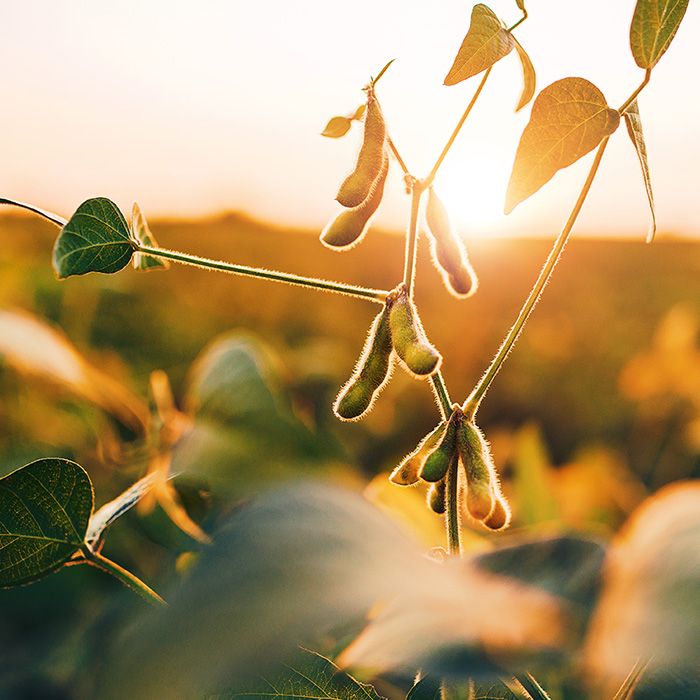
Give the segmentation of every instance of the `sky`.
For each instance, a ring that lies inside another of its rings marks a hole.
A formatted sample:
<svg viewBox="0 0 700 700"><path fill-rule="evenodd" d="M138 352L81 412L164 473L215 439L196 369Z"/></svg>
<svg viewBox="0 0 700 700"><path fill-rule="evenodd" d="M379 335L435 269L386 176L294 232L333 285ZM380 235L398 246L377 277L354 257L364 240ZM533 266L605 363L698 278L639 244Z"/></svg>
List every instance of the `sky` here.
<svg viewBox="0 0 700 700"><path fill-rule="evenodd" d="M353 166L362 130L358 123L345 138L334 140L319 136L329 117L351 113L364 101L363 87L390 59L396 59L376 88L392 138L415 176L426 176L476 88L479 77L449 88L442 84L468 28L473 3L462 0L355 0L348 2L315 1L163 0L25 0L4 3L0 34L3 104L0 113L0 194L68 216L88 197L107 196L128 213L137 199L148 218L206 216L236 210L276 224L319 229L341 209L334 199L339 184ZM553 236L562 226L584 180L592 154L564 171L507 217L502 214L505 191L520 135L529 117L530 106L514 113L523 81L515 51L497 64L475 109L438 175L435 187L464 237L508 235ZM700 30L700 4L693 0L673 43L638 100L649 154L660 234L700 236L700 92L697 88L699 61L693 33ZM562 77L577 76L590 80L603 92L611 106L620 106L643 78L629 51L629 29L634 0L526 0L530 17L515 33L536 66L539 90ZM576 230L591 235L645 237L650 219L641 172L627 132L622 126L613 138ZM404 229L410 205L395 164L375 223L383 228ZM509 26L521 18L515 0L493 0L489 6Z"/></svg>

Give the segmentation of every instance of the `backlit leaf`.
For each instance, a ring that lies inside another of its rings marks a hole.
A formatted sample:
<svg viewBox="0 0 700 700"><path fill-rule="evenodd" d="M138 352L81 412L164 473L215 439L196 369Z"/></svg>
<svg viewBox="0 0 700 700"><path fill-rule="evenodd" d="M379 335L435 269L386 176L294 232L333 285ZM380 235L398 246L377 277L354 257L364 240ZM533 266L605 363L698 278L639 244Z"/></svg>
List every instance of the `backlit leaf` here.
<svg viewBox="0 0 700 700"><path fill-rule="evenodd" d="M159 247L147 224L145 217L137 201L133 203L130 231L132 236L137 242L150 247ZM169 269L170 265L167 260L162 260L153 256L137 252L133 255L133 265L136 270L147 270L156 268Z"/></svg>
<svg viewBox="0 0 700 700"><path fill-rule="evenodd" d="M460 48L453 64L444 82L445 85L453 85L480 73L493 65L502 58L512 51L515 42L510 32L504 28L497 16L486 5L478 4L472 9L471 23L467 34Z"/></svg>
<svg viewBox="0 0 700 700"><path fill-rule="evenodd" d="M516 3L519 9L524 12L525 11L524 0L516 0Z"/></svg>
<svg viewBox="0 0 700 700"><path fill-rule="evenodd" d="M522 700L525 696L522 694L517 694L502 682L494 684L492 683L475 685L473 695L470 695L471 700Z"/></svg>
<svg viewBox="0 0 700 700"><path fill-rule="evenodd" d="M128 225L122 213L113 202L108 199L100 197L86 200L77 210L62 229L55 244L53 254L53 265L59 279L91 272L114 273L124 268L130 262L134 249Z"/></svg>
<svg viewBox="0 0 700 700"><path fill-rule="evenodd" d="M536 75L534 67L528 55L516 39L514 39L514 45L522 66L523 74L523 90L516 108L516 113L531 101L534 95L536 87Z"/></svg>
<svg viewBox="0 0 700 700"><path fill-rule="evenodd" d="M649 69L653 68L668 48L676 33L688 6L690 0L638 0L631 25L630 32L630 44L633 56L638 66L644 69Z"/></svg>
<svg viewBox="0 0 700 700"><path fill-rule="evenodd" d="M321 134L323 136L331 138L339 138L345 135L350 130L352 119L347 117L337 116L330 119L325 128Z"/></svg>
<svg viewBox="0 0 700 700"><path fill-rule="evenodd" d="M635 100L625 112L624 116L628 133L635 147L639 160L644 180L645 187L650 208L651 218L650 228L647 237L647 242L651 242L654 238L656 231L656 223L655 208L650 176L647 153L637 101Z"/></svg>
<svg viewBox="0 0 700 700"><path fill-rule="evenodd" d="M609 108L603 95L593 84L583 78L565 78L550 85L539 94L533 106L530 120L523 133L518 147L506 197L505 214L510 213L515 206L526 199L550 180L557 171L572 164L599 145L603 138L614 132L619 124L620 116L616 110Z"/></svg>
<svg viewBox="0 0 700 700"><path fill-rule="evenodd" d="M93 489L87 473L77 464L67 460L54 458L38 460L15 471L0 480L0 586L6 587L29 583L58 569L83 546L93 504Z"/></svg>
<svg viewBox="0 0 700 700"><path fill-rule="evenodd" d="M440 680L436 678L428 676L424 676L413 686L406 696L406 700L441 700L442 696L441 688L442 684Z"/></svg>
<svg viewBox="0 0 700 700"><path fill-rule="evenodd" d="M340 671L336 665L326 658L314 652L302 650L298 661L285 665L281 671L271 676L267 676L242 688L229 692L206 696L206 700L320 700L382 700L371 685L362 684L347 674Z"/></svg>

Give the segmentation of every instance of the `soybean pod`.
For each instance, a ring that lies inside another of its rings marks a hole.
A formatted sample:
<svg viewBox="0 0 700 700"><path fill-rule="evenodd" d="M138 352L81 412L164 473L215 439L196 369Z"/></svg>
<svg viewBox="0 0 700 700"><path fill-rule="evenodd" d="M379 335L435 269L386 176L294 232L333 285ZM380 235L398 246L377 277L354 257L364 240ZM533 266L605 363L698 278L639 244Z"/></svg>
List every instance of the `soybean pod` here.
<svg viewBox="0 0 700 700"><path fill-rule="evenodd" d="M464 420L460 423L457 433L457 445L461 462L465 470L467 487L466 498L466 505L469 513L475 520L484 521L492 512L495 504L494 487L497 478L488 446L480 431L475 424L470 421Z"/></svg>
<svg viewBox="0 0 700 700"><path fill-rule="evenodd" d="M374 184L381 172L384 156L384 149L386 138L386 128L384 118L378 103L370 91L365 116L363 142L359 152L355 168L347 177L341 185L336 198L339 203L348 208L355 208L362 204L368 197Z"/></svg>
<svg viewBox="0 0 700 700"><path fill-rule="evenodd" d="M334 404L333 409L337 417L343 420L358 420L370 409L377 395L389 378L392 361L392 348L388 308L385 304L384 309L375 317L356 368L352 376L340 392Z"/></svg>
<svg viewBox="0 0 700 700"><path fill-rule="evenodd" d="M446 287L453 294L458 297L467 297L473 294L478 286L478 280L473 268L470 263L463 242L453 229L446 208L430 186L426 208L426 221L431 238L431 250L434 264L442 276Z"/></svg>
<svg viewBox="0 0 700 700"><path fill-rule="evenodd" d="M446 509L446 479L442 479L440 482L432 483L428 491L427 498L428 504L431 510L437 514L441 515L445 513Z"/></svg>
<svg viewBox="0 0 700 700"><path fill-rule="evenodd" d="M421 441L414 451L409 454L404 459L394 470L390 476L390 481L395 484L400 485L411 485L419 482L419 473L425 461L430 453L434 450L444 433L447 423L443 420L438 426Z"/></svg>
<svg viewBox="0 0 700 700"><path fill-rule="evenodd" d="M388 173L389 157L384 152L384 160L379 176L374 184L368 197L360 206L343 211L325 227L320 237L321 242L328 247L338 250L347 250L359 242L368 229L370 220L381 202Z"/></svg>
<svg viewBox="0 0 700 700"><path fill-rule="evenodd" d="M447 425L440 441L427 457L420 471L420 478L428 482L437 482L443 480L446 475L455 454L457 448L456 443L457 429L463 415L460 409L456 408L448 420Z"/></svg>

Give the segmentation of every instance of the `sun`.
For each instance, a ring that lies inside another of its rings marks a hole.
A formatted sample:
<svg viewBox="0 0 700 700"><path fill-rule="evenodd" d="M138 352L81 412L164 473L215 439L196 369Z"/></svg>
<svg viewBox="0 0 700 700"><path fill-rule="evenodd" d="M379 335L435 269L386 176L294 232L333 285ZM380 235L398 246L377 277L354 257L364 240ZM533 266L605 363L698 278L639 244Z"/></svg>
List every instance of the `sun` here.
<svg viewBox="0 0 700 700"><path fill-rule="evenodd" d="M435 182L435 191L447 208L454 227L464 237L487 237L495 234L504 229L507 218L503 212L506 191L513 163L499 154L484 154L474 153L469 159L454 163L446 161Z"/></svg>

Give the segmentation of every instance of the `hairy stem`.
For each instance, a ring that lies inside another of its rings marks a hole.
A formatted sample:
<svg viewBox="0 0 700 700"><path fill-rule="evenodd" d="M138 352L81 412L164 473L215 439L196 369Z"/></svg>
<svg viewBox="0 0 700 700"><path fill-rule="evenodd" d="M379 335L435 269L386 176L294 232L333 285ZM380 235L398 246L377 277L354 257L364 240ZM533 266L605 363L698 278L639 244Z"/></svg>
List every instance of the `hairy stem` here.
<svg viewBox="0 0 700 700"><path fill-rule="evenodd" d="M651 69L647 69L645 73L645 78L639 86L625 102L617 111L622 115L626 111L649 82L651 77Z"/></svg>
<svg viewBox="0 0 700 700"><path fill-rule="evenodd" d="M445 421L448 419L452 411L452 404L440 370L439 369L431 375L430 374L431 385L434 394L438 403L442 417Z"/></svg>
<svg viewBox="0 0 700 700"><path fill-rule="evenodd" d="M423 183L417 182L413 184L410 218L406 238L404 275L403 282L407 290L409 298L412 298L416 261L418 229L417 230L418 215L421 196L424 190Z"/></svg>
<svg viewBox="0 0 700 700"><path fill-rule="evenodd" d="M260 278L339 293L369 300L383 304L389 291L370 289L347 284L331 282L315 278L309 278L292 274L232 264L174 251L137 244L136 251L149 255L199 267Z"/></svg>
<svg viewBox="0 0 700 700"><path fill-rule="evenodd" d="M460 530L460 526L458 494L458 477L459 459L457 453L455 452L447 472L446 505L446 521L448 541L448 553L453 556L462 556L462 550Z"/></svg>
<svg viewBox="0 0 700 700"><path fill-rule="evenodd" d="M468 420L473 420L482 399L518 337L529 316L540 297L557 263L591 187L601 162L609 137L605 137L599 146L586 180L567 222L556 240L552 249L536 281L515 322L486 372L464 404L463 409Z"/></svg>
<svg viewBox="0 0 700 700"><path fill-rule="evenodd" d="M386 141L391 152L399 164L405 176L406 175L410 175L410 172L391 138L388 135Z"/></svg>
<svg viewBox="0 0 700 700"><path fill-rule="evenodd" d="M423 180L424 189L428 188L434 180L437 172L452 146L465 122L473 108L484 87L492 69L490 66L486 71L470 102L461 118L428 176Z"/></svg>
<svg viewBox="0 0 700 700"><path fill-rule="evenodd" d="M86 562L112 575L152 604L158 606L166 606L167 604L160 596L136 576L116 563L85 546L81 550Z"/></svg>
<svg viewBox="0 0 700 700"><path fill-rule="evenodd" d="M26 209L43 217L60 227L65 226L68 222L68 220L58 215L35 206L14 200L4 198L0 198L0 204L6 204Z"/></svg>

